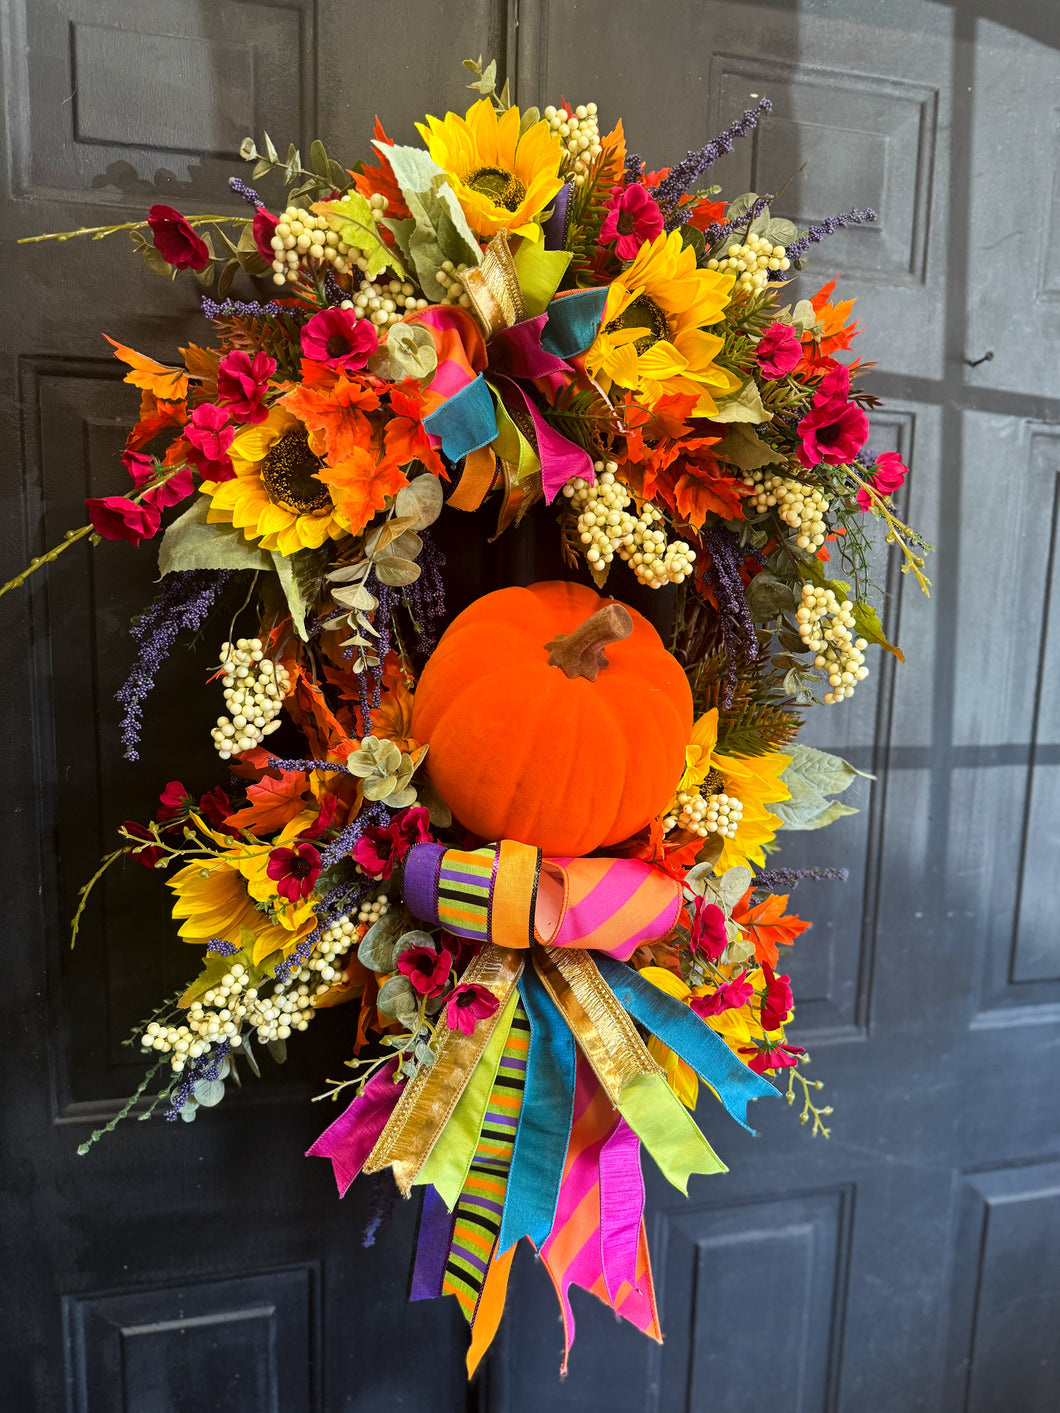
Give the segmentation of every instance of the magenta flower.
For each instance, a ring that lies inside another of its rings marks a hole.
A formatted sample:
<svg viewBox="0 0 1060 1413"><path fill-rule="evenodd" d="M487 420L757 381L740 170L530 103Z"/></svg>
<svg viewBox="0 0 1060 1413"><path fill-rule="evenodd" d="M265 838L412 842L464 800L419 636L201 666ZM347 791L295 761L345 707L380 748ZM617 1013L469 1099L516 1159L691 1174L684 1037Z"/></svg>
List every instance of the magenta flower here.
<svg viewBox="0 0 1060 1413"><path fill-rule="evenodd" d="M777 380L792 372L801 360L803 345L792 327L779 323L773 323L765 331L757 346L756 357L763 377L767 380Z"/></svg>
<svg viewBox="0 0 1060 1413"><path fill-rule="evenodd" d="M148 454L134 451L127 451L121 456L122 463L133 481L136 488L140 489L157 474L157 466L155 458Z"/></svg>
<svg viewBox="0 0 1060 1413"><path fill-rule="evenodd" d="M427 946L417 946L409 949L400 956L397 963L398 971L408 978L414 990L422 996L439 996L446 988L452 961L451 953L444 948L437 952Z"/></svg>
<svg viewBox="0 0 1060 1413"><path fill-rule="evenodd" d="M811 409L797 425L801 443L796 453L802 465L809 469L822 462L832 465L844 464L854 460L867 439L869 431L868 419L864 411L849 401L849 370L840 364L822 379L814 395Z"/></svg>
<svg viewBox="0 0 1060 1413"><path fill-rule="evenodd" d="M497 997L485 987L477 984L461 983L453 989L447 1000L445 1015L446 1023L450 1029L466 1035L472 1035L478 1021L487 1018L495 1013L499 1005Z"/></svg>
<svg viewBox="0 0 1060 1413"><path fill-rule="evenodd" d="M886 452L876 456L872 469L872 474L869 479L873 489L883 498L893 494L903 485L909 471L898 454L893 452ZM859 488L856 499L859 506L865 513L870 510L873 502L867 490Z"/></svg>
<svg viewBox="0 0 1060 1413"><path fill-rule="evenodd" d="M712 961L716 961L721 955L727 944L726 924L724 911L718 905L709 903L701 896L697 896L694 905L690 941L690 946L693 954L700 950Z"/></svg>
<svg viewBox="0 0 1060 1413"><path fill-rule="evenodd" d="M752 1071L761 1075L769 1069L779 1069L796 1066L800 1056L806 1053L804 1048L783 1044L761 1047L741 1047L738 1054L753 1056L745 1062Z"/></svg>
<svg viewBox="0 0 1060 1413"><path fill-rule="evenodd" d="M738 976L727 982L720 984L711 995L693 998L690 1003L691 1009L703 1019L720 1014L729 1009L737 1009L745 1005L754 993L754 989L751 983L745 980L746 972L741 972Z"/></svg>
<svg viewBox="0 0 1060 1413"><path fill-rule="evenodd" d="M624 188L616 187L612 189L599 239L601 244L615 243L616 255L624 261L633 259L642 245L655 239L663 230L663 216L656 202L644 186L632 183Z"/></svg>
<svg viewBox="0 0 1060 1413"><path fill-rule="evenodd" d="M124 497L113 496L104 498L92 498L85 501L91 523L96 533L108 540L124 539L135 545L153 537L161 526L161 512L156 506L143 502L138 504Z"/></svg>
<svg viewBox="0 0 1060 1413"><path fill-rule="evenodd" d="M228 815L232 814L232 804L226 792L220 787L215 787L200 797L198 809L204 820L217 830L238 836L238 831L229 828L226 823Z"/></svg>
<svg viewBox="0 0 1060 1413"><path fill-rule="evenodd" d="M322 870L320 854L312 845L304 842L295 844L293 848L276 848L270 851L267 871L268 877L277 883L277 892L290 903L296 903L309 896Z"/></svg>
<svg viewBox="0 0 1060 1413"><path fill-rule="evenodd" d="M262 257L271 263L275 257L276 253L272 248L271 241L275 234L279 218L273 215L263 206L259 205L256 210L252 225L252 231L258 250Z"/></svg>
<svg viewBox="0 0 1060 1413"><path fill-rule="evenodd" d="M155 247L169 264L179 269L203 270L209 262L210 256L208 247L183 215L171 207L159 204L149 208L147 223L152 232Z"/></svg>
<svg viewBox="0 0 1060 1413"><path fill-rule="evenodd" d="M267 417L268 411L263 402L264 393L277 366L275 359L261 352L252 356L241 349L227 354L219 364L217 382L219 401L227 406L229 411L246 423L257 424Z"/></svg>
<svg viewBox="0 0 1060 1413"><path fill-rule="evenodd" d="M194 800L182 782L175 780L168 783L159 798L159 806L154 815L158 823L183 818L194 805Z"/></svg>
<svg viewBox="0 0 1060 1413"><path fill-rule="evenodd" d="M353 311L335 307L323 311L311 317L301 331L301 349L306 358L337 370L354 371L365 367L378 345L378 335L370 320L357 318Z"/></svg>
<svg viewBox="0 0 1060 1413"><path fill-rule="evenodd" d="M401 864L412 845L430 840L429 813L423 806L413 806L395 815L388 826L369 826L353 846L351 857L370 877L389 879L396 868Z"/></svg>
<svg viewBox="0 0 1060 1413"><path fill-rule="evenodd" d="M203 477L219 483L233 478L234 471L228 450L234 438L236 429L229 421L227 411L213 404L201 404L193 412L184 434L192 450L190 454Z"/></svg>
<svg viewBox="0 0 1060 1413"><path fill-rule="evenodd" d="M134 821L125 821L121 827L127 834L147 842L130 849L131 855L148 868L154 868L157 862L164 857L164 850L154 842L153 837L148 829L143 825Z"/></svg>
<svg viewBox="0 0 1060 1413"><path fill-rule="evenodd" d="M793 1006L793 997L789 975L775 975L767 964L763 964L763 971L767 980L766 991L762 1000L760 1021L763 1029L768 1032L777 1030L784 1025Z"/></svg>

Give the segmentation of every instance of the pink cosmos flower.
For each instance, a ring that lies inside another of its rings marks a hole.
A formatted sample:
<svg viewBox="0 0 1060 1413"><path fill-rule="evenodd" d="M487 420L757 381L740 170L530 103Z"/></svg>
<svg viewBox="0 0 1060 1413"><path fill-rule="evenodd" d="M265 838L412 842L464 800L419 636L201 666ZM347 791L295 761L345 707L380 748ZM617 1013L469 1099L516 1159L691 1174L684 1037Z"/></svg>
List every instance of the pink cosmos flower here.
<svg viewBox="0 0 1060 1413"><path fill-rule="evenodd" d="M397 966L399 971L408 978L414 990L421 995L433 997L441 994L446 988L452 961L451 953L444 948L436 953L432 947L418 946L409 949L398 958Z"/></svg>
<svg viewBox="0 0 1060 1413"><path fill-rule="evenodd" d="M155 814L156 821L160 823L171 820L183 818L194 805L194 800L182 782L174 780L168 783L159 798L159 806Z"/></svg>
<svg viewBox="0 0 1060 1413"><path fill-rule="evenodd" d="M322 870L320 854L310 843L295 843L293 848L276 848L270 851L267 872L268 876L277 883L277 892L289 902L294 903L304 900L311 892Z"/></svg>
<svg viewBox="0 0 1060 1413"><path fill-rule="evenodd" d="M267 417L268 411L262 400L270 379L277 366L275 359L260 352L251 357L246 351L237 350L227 354L219 364L217 382L219 400L228 407L229 411L246 423L257 424Z"/></svg>
<svg viewBox="0 0 1060 1413"><path fill-rule="evenodd" d="M690 1003L691 1009L702 1018L718 1015L729 1009L737 1009L745 1005L753 994L754 989L751 983L745 980L745 971L728 982L721 983L711 995L693 998Z"/></svg>
<svg viewBox="0 0 1060 1413"><path fill-rule="evenodd" d="M275 252L271 245L271 241L275 234L279 218L273 215L263 206L259 205L256 210L252 225L252 231L258 250L262 257L271 263L275 257Z"/></svg>
<svg viewBox="0 0 1060 1413"><path fill-rule="evenodd" d="M322 311L310 318L301 331L301 349L306 358L336 370L357 370L365 367L378 345L378 335L370 320L357 318L353 311L335 307Z"/></svg>
<svg viewBox="0 0 1060 1413"><path fill-rule="evenodd" d="M445 1014L446 1023L450 1029L466 1035L473 1034L477 1022L494 1014L499 1005L497 997L483 985L462 983L455 987L448 997Z"/></svg>
<svg viewBox="0 0 1060 1413"><path fill-rule="evenodd" d="M375 878L389 879L396 868L401 864L412 845L430 840L429 813L423 806L413 806L395 815L387 827L369 826L351 850L351 857L366 873Z"/></svg>
<svg viewBox="0 0 1060 1413"><path fill-rule="evenodd" d="M716 904L709 903L701 896L697 896L694 906L690 942L690 946L693 954L700 950L712 961L716 961L722 954L727 944L727 935L724 911Z"/></svg>
<svg viewBox="0 0 1060 1413"><path fill-rule="evenodd" d="M166 205L157 204L148 211L147 223L152 232L155 247L168 263L179 269L202 271L210 261L209 249L184 216L173 208Z"/></svg>
<svg viewBox="0 0 1060 1413"><path fill-rule="evenodd" d="M763 377L767 380L776 380L785 376L797 366L802 356L802 346L799 338L792 327L779 323L774 323L766 329L757 347L756 356Z"/></svg>
<svg viewBox="0 0 1060 1413"><path fill-rule="evenodd" d="M775 975L767 964L763 964L763 971L767 980L766 991L761 1004L761 1024L764 1031L775 1031L784 1025L793 1006L793 997L789 975Z"/></svg>
<svg viewBox="0 0 1060 1413"><path fill-rule="evenodd" d="M897 453L892 452L878 454L873 465L870 482L874 490L881 496L890 496L900 489L909 473L907 468ZM871 497L864 488L860 488L857 493L856 500L862 511L867 512L871 509L872 503Z"/></svg>
<svg viewBox="0 0 1060 1413"><path fill-rule="evenodd" d="M809 469L822 462L832 465L848 463L854 459L867 439L869 431L868 419L864 411L849 401L849 369L839 365L822 379L814 396L810 411L800 421L797 428L801 441L796 453L802 465Z"/></svg>
<svg viewBox="0 0 1060 1413"><path fill-rule="evenodd" d="M145 492L144 501L160 510L179 503L188 497L195 488L190 468L185 467L172 474L164 481ZM121 459L136 487L140 489L166 468L150 455L127 450Z"/></svg>
<svg viewBox="0 0 1060 1413"><path fill-rule="evenodd" d="M85 503L94 530L105 539L112 540L124 539L135 545L153 537L160 527L161 515L159 508L145 501L138 504L124 497L89 498Z"/></svg>
<svg viewBox="0 0 1060 1413"><path fill-rule="evenodd" d="M194 410L184 435L191 448L190 454L203 477L217 483L233 479L234 471L228 450L234 438L236 429L229 421L227 411L213 404L202 404Z"/></svg>
<svg viewBox="0 0 1060 1413"><path fill-rule="evenodd" d="M771 1069L779 1069L796 1066L800 1056L806 1053L804 1048L783 1044L764 1047L741 1047L738 1054L752 1056L746 1062L751 1070L760 1075Z"/></svg>
<svg viewBox="0 0 1060 1413"><path fill-rule="evenodd" d="M624 187L613 187L608 203L607 213L600 232L600 244L608 244L614 241L616 253L621 260L633 260L642 244L655 239L663 230L663 218L659 207L646 188L636 182Z"/></svg>

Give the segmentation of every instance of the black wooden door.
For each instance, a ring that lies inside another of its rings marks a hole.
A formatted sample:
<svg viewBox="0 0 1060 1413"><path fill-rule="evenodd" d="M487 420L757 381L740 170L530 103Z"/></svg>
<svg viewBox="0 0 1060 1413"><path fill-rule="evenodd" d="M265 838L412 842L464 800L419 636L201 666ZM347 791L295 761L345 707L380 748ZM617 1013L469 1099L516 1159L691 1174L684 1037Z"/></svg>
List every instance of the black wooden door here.
<svg viewBox="0 0 1060 1413"><path fill-rule="evenodd" d="M596 99L605 120L621 115L650 166L667 162L721 128L759 92L776 104L761 133L717 170L728 191L773 190L805 162L782 204L801 221L871 204L880 224L837 235L816 268L842 271L863 321L862 352L888 405L871 442L913 460L910 515L938 545L932 602L879 561L908 666L880 665L855 700L821 716L807 736L877 774L856 818L787 842L783 862L848 865L848 884L802 885L798 911L816 920L792 962L801 1026L835 1109L831 1141L811 1141L788 1110L760 1114L758 1140L701 1115L730 1168L677 1202L648 1171L652 1247L666 1341L661 1350L575 1294L578 1335L567 1380L557 1379L560 1329L545 1273L519 1254L503 1332L477 1385L463 1384L463 1326L451 1302L403 1305L413 1214L404 1204L366 1248L361 1237L384 1186L357 1185L340 1205L325 1165L300 1158L327 1116L305 1101L343 1049L323 1020L287 1066L193 1126L129 1122L81 1159L75 1149L135 1085L141 1067L119 1040L187 971L179 943L165 939L154 880L139 871L96 901L72 956L65 945L77 890L121 818L135 817L173 773L205 789L216 773L176 692L209 657L180 656L161 683L140 766L119 765L113 692L129 659L126 620L151 593L149 551L72 552L27 594L3 600L6 971L4 1028L5 1405L38 1413L292 1413L401 1407L519 1413L559 1410L1049 1413L1060 1405L1060 1137L1053 1071L1060 1029L1060 943L1051 891L1060 836L1056 533L1060 487L1060 406L1055 337L1060 285L1057 18L1050 0L789 0L758 4L673 0L368 5L360 0L3 0L8 234L132 219L154 198L195 210L217 209L244 132L322 136L335 151L362 152L377 108L400 139L423 109L461 106L459 59L483 51L505 56L523 102ZM84 494L107 494L130 406L97 330L158 353L202 324L113 242L9 252L4 321L4 567L76 526ZM501 563L468 562L467 589L534 572L535 544L524 537Z"/></svg>

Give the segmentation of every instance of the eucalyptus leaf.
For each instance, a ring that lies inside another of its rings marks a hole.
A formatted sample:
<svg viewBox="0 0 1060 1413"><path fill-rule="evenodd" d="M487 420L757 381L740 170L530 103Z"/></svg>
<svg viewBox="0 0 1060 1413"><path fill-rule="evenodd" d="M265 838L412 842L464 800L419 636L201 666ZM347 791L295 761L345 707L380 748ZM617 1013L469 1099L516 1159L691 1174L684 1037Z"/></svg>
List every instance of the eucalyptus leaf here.
<svg viewBox="0 0 1060 1413"><path fill-rule="evenodd" d="M372 531L366 536L364 544L366 552L370 555L376 555L386 548L414 523L414 517L395 515L376 530Z"/></svg>
<svg viewBox="0 0 1060 1413"><path fill-rule="evenodd" d="M190 507L167 528L160 543L158 564L161 575L194 569L267 570L274 568L270 554L249 543L238 529L229 524L207 524L210 501L206 495L198 495Z"/></svg>
<svg viewBox="0 0 1060 1413"><path fill-rule="evenodd" d="M246 1060L249 1068L256 1078L261 1078L260 1070L248 1035L244 1035L239 1051Z"/></svg>
<svg viewBox="0 0 1060 1413"><path fill-rule="evenodd" d="M225 1092L225 1084L219 1079L214 1080L198 1080L194 1082L192 1089L194 1097L198 1104L207 1107L216 1106L223 1099Z"/></svg>
<svg viewBox="0 0 1060 1413"><path fill-rule="evenodd" d="M384 557L376 560L374 564L375 573L380 582L392 587L403 587L416 581L420 576L421 571L419 566L410 560L397 557Z"/></svg>
<svg viewBox="0 0 1060 1413"><path fill-rule="evenodd" d="M749 423L735 422L713 451L719 459L746 471L755 470L782 460L782 456L759 436Z"/></svg>
<svg viewBox="0 0 1060 1413"><path fill-rule="evenodd" d="M423 549L423 542L421 537L412 530L407 530L391 543L389 554L393 557L410 561L414 561L418 559Z"/></svg>
<svg viewBox="0 0 1060 1413"><path fill-rule="evenodd" d="M399 954L399 946L401 915L391 918L391 914L386 914L368 930L359 945L357 955L359 961L370 970L383 974L393 971Z"/></svg>
<svg viewBox="0 0 1060 1413"><path fill-rule="evenodd" d="M267 1045L268 1053L275 1063L282 1064L286 1061L287 1055L287 1051L286 1042L282 1039L279 1038L268 1041Z"/></svg>
<svg viewBox="0 0 1060 1413"><path fill-rule="evenodd" d="M198 1106L189 1101L179 1110L182 1121L191 1123L196 1119Z"/></svg>
<svg viewBox="0 0 1060 1413"><path fill-rule="evenodd" d="M777 617L785 612L793 611L797 608L798 600L794 588L764 570L755 576L746 590L746 596L752 619L758 623L764 623Z"/></svg>
<svg viewBox="0 0 1060 1413"><path fill-rule="evenodd" d="M718 423L747 423L759 425L770 421L772 416L764 407L755 381L752 377L737 393L719 402L711 420Z"/></svg>
<svg viewBox="0 0 1060 1413"><path fill-rule="evenodd" d="M411 377L424 385L432 379L437 368L437 349L431 334L423 325L398 324L393 326L388 333L386 342L380 352L385 354L387 365L386 372L378 371L376 375L397 382Z"/></svg>
<svg viewBox="0 0 1060 1413"><path fill-rule="evenodd" d="M410 1027L416 1024L419 1016L419 1003L408 978L402 975L393 976L380 988L377 999L377 1006L380 1012Z"/></svg>

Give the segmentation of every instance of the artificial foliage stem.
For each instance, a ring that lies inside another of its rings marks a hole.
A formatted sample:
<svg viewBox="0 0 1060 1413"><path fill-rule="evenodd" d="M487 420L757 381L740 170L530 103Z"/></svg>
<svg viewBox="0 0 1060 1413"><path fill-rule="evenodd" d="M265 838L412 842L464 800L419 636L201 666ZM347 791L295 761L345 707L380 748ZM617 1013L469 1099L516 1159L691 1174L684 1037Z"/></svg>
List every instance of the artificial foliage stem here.
<svg viewBox="0 0 1060 1413"><path fill-rule="evenodd" d="M604 649L612 643L626 638L633 632L633 622L627 610L620 604L612 603L596 611L571 633L558 635L543 646L549 651L549 665L560 668L570 680L580 676L591 682L595 681L600 671L610 665Z"/></svg>

